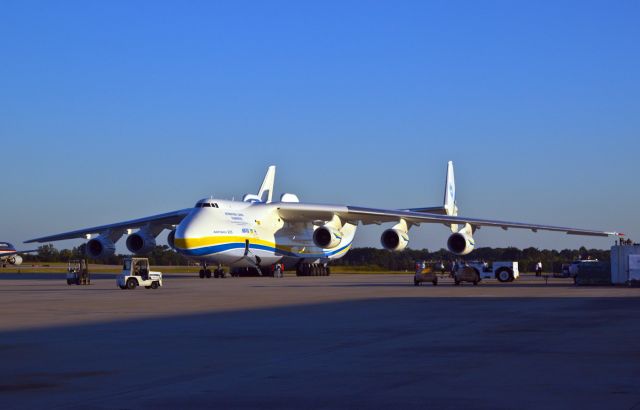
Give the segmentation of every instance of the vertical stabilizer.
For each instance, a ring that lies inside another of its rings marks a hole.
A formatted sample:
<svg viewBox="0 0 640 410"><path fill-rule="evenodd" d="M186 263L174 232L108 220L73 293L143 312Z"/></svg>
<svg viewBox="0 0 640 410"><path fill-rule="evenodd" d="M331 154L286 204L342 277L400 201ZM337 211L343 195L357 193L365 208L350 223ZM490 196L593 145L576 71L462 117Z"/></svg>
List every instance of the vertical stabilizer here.
<svg viewBox="0 0 640 410"><path fill-rule="evenodd" d="M271 203L272 201L273 192L275 177L276 166L272 164L268 169L261 186L257 195L262 202Z"/></svg>
<svg viewBox="0 0 640 410"><path fill-rule="evenodd" d="M455 198L456 194L455 182L454 173L453 162L449 161L447 165L447 170L443 205L447 215L454 216L458 215L458 210Z"/></svg>

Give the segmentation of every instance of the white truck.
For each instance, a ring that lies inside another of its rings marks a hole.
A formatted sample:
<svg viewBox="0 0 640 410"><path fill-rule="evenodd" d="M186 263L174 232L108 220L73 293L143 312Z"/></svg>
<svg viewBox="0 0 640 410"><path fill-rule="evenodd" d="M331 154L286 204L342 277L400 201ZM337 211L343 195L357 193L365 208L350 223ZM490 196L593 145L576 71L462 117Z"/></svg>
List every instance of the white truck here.
<svg viewBox="0 0 640 410"><path fill-rule="evenodd" d="M581 265L590 264L595 264L599 262L598 259L579 259L581 260L576 260L571 263L568 267L568 276L571 277L575 278L577 275L579 271Z"/></svg>
<svg viewBox="0 0 640 410"><path fill-rule="evenodd" d="M519 277L518 262L508 261L496 261L489 265L488 263L480 261L471 261L458 265L458 269L462 270L466 267L472 268L475 272L479 280L496 278L501 282L510 282ZM456 274L454 271L454 277Z"/></svg>
<svg viewBox="0 0 640 410"><path fill-rule="evenodd" d="M126 257L123 262L123 268L116 280L120 289L134 289L138 286L143 286L148 289L156 289L162 286L162 272L151 271L149 268L149 262L147 258Z"/></svg>

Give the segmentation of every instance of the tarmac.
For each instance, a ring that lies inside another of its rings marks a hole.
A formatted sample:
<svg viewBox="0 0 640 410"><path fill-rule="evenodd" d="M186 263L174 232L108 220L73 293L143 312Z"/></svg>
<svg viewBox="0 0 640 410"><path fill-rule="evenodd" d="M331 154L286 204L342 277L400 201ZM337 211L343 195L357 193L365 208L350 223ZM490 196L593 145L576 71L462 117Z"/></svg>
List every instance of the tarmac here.
<svg viewBox="0 0 640 410"><path fill-rule="evenodd" d="M540 408L625 409L640 408L640 348L640 289L619 287L576 287L570 280L524 277L512 283L484 282L479 285L454 286L449 278L436 285L413 286L412 275L338 275L314 277L200 279L191 275L166 275L163 289L119 290L112 274L93 275L90 286L67 286L61 274L0 274L0 408L142 409L241 408L281 409L292 408L472 408L477 409Z"/></svg>

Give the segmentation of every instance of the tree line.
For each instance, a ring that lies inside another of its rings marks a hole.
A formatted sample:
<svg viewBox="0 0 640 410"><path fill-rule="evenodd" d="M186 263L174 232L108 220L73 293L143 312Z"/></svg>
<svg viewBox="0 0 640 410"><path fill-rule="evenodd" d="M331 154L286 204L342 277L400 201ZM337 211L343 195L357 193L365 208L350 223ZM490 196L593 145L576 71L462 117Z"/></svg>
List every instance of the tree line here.
<svg viewBox="0 0 640 410"><path fill-rule="evenodd" d="M470 254L463 257L457 257L444 249L432 252L427 249L416 250L408 249L398 252L392 252L377 248L365 247L351 249L345 256L340 259L332 261L331 265L338 266L369 267L373 269L401 271L413 271L416 261L429 261L449 263L456 260L517 261L521 272L532 272L537 262L542 262L544 271L551 272L560 272L562 264L583 258L591 258L608 262L610 258L610 250L580 248L576 250L565 249L560 251L546 249L542 250L532 247L520 249L514 247L500 248L485 247L476 249ZM69 249L58 250L51 244L39 246L37 254L23 255L25 262L66 262L71 259L85 258L85 244ZM173 266L182 266L194 263L166 245L157 245L147 257L152 265ZM88 258L90 263L119 264L124 256L120 254L97 260Z"/></svg>
<svg viewBox="0 0 640 410"><path fill-rule="evenodd" d="M25 262L66 262L71 259L80 259L85 258L91 263L117 265L122 262L122 258L129 255L116 254L100 259L94 259L87 257L85 252L86 244L70 249L57 250L52 244L47 244L39 247L36 254L24 254L23 258ZM149 258L150 264L154 265L171 266L182 266L189 265L190 261L182 255L176 252L167 245L157 245L150 253L144 256Z"/></svg>

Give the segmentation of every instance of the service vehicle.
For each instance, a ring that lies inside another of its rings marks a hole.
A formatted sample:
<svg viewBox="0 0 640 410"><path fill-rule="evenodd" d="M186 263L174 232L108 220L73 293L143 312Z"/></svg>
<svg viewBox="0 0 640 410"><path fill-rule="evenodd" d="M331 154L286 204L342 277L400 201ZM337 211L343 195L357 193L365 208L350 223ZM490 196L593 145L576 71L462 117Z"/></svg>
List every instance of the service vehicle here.
<svg viewBox="0 0 640 410"><path fill-rule="evenodd" d="M68 261L68 266L67 270L66 279L68 285L90 285L90 276L88 268L88 264L86 259L73 259Z"/></svg>
<svg viewBox="0 0 640 410"><path fill-rule="evenodd" d="M560 278L565 278L570 277L569 268L570 264L562 264L561 267L560 272L555 272L553 273L553 277Z"/></svg>
<svg viewBox="0 0 640 410"><path fill-rule="evenodd" d="M439 266L434 266L433 264L429 264L417 262L415 271L414 280L414 285L419 286L423 282L431 282L435 287L438 283L438 277L437 275Z"/></svg>
<svg viewBox="0 0 640 410"><path fill-rule="evenodd" d="M121 272L116 281L120 289L134 289L138 286L143 286L148 289L156 289L162 286L162 272L150 271L148 258L126 257L123 262L123 267Z"/></svg>
<svg viewBox="0 0 640 410"><path fill-rule="evenodd" d="M463 282L472 282L475 286L481 281L481 277L478 269L467 264L461 264L454 270L454 274L453 276L455 285L459 285Z"/></svg>
<svg viewBox="0 0 640 410"><path fill-rule="evenodd" d="M475 270L481 280L484 279L492 279L494 278L501 282L510 282L519 277L518 261L496 261L490 264L482 261L470 261L459 267L460 268L467 266Z"/></svg>
<svg viewBox="0 0 640 410"><path fill-rule="evenodd" d="M586 264L590 264L599 263L598 259L584 259L580 260L576 260L571 263L568 268L569 276L575 278L577 275L579 271L580 267L580 265Z"/></svg>

